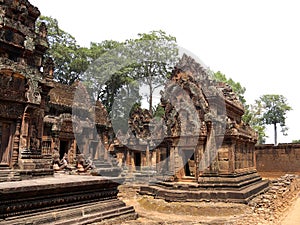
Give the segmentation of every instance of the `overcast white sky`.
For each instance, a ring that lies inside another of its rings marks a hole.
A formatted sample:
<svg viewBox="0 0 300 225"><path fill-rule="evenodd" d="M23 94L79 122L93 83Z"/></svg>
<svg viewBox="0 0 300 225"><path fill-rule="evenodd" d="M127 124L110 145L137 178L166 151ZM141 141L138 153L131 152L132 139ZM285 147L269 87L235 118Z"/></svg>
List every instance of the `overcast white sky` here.
<svg viewBox="0 0 300 225"><path fill-rule="evenodd" d="M81 1L77 0L28 0L34 5L38 7L43 15L51 16L57 19L61 28L74 36L80 45L88 47L90 42L98 42L111 39L121 41L135 37L139 33L146 33L153 30L163 30L177 38L178 45L189 50L199 57L204 63L214 71L219 70L227 76L240 83L247 89L245 97L249 104L264 94L281 94L288 98L288 102L294 109L288 114L287 125L289 129L287 138L279 135L279 142L288 142L300 138L299 128L300 124L298 117L300 110L299 92L300 86L298 82L300 74L300 3L296 0L253 0L249 1L233 0L186 0L182 1L160 0L143 1L139 0L108 0L104 1L94 0ZM267 143L273 143L273 133L272 126L268 132L269 138Z"/></svg>

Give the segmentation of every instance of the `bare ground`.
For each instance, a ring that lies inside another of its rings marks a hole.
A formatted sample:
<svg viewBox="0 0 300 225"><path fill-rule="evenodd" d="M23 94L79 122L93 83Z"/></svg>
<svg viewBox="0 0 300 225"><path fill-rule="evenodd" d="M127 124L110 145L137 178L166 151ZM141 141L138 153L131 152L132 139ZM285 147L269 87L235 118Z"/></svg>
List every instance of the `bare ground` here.
<svg viewBox="0 0 300 225"><path fill-rule="evenodd" d="M133 205L140 218L136 220L127 221L120 224L125 225L138 225L142 224L151 225L158 225L171 224L177 225L181 224L188 225L199 225L206 224L217 225L221 224L228 225L237 225L241 224L261 225L272 224L280 225L282 224L287 225L294 224L292 225L300 224L300 222L294 222L300 218L299 214L300 210L300 199L295 199L295 203L291 207L286 210L278 220L271 223L266 221L261 221L249 206L244 204L228 203L198 202L191 202L193 203L186 202L182 203L176 202L167 202L147 196L142 196L138 194L139 186L138 184L125 184L120 186L119 198L124 201L128 205ZM285 173L266 173L261 176L272 179L282 176ZM282 221L285 217L286 219Z"/></svg>

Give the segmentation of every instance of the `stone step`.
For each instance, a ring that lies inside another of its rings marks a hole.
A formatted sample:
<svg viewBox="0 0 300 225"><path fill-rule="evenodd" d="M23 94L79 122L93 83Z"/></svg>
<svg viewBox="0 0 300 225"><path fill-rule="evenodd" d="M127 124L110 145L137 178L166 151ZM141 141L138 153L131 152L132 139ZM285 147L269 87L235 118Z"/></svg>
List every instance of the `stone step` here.
<svg viewBox="0 0 300 225"><path fill-rule="evenodd" d="M99 163L95 163L93 164L97 167L112 167L112 165L108 164Z"/></svg>
<svg viewBox="0 0 300 225"><path fill-rule="evenodd" d="M120 219L120 221L126 217L134 220L137 216L132 206L126 206L125 203L119 200L115 199L116 200L110 200L97 202L75 206L73 207L63 208L59 210L51 210L39 213L25 215L0 221L0 225L5 224L9 225L12 224L24 224L24 220L26 220L26 224L52 224L59 225L88 224L102 221L106 221L109 219L113 219L115 220Z"/></svg>
<svg viewBox="0 0 300 225"><path fill-rule="evenodd" d="M139 194L145 195L149 195L168 201L185 201L189 202L198 201L214 201L216 202L221 201L237 203L248 203L250 199L254 197L267 189L269 184L269 180L260 180L260 181L244 187L241 189L234 187L226 190L217 188L208 190L208 189L195 188L191 190L187 188L182 189L182 188L175 185L169 186L170 187L165 186L161 186L151 185L147 186L145 185L140 188ZM181 185L187 185L186 183Z"/></svg>
<svg viewBox="0 0 300 225"><path fill-rule="evenodd" d="M0 170L0 182L5 182L16 181L20 181L21 179L20 173L15 171L9 170Z"/></svg>
<svg viewBox="0 0 300 225"><path fill-rule="evenodd" d="M53 225L63 225L84 224L91 224L95 223L99 224L99 222L104 222L102 223L106 224L107 220L112 220L110 219L121 221L119 222L130 219L135 219L137 218L137 214L135 212L134 208L131 206L127 206L121 208L110 210L103 212L95 213L90 215L86 215L82 217L76 218L66 221L62 221L61 223L57 222L53 223Z"/></svg>

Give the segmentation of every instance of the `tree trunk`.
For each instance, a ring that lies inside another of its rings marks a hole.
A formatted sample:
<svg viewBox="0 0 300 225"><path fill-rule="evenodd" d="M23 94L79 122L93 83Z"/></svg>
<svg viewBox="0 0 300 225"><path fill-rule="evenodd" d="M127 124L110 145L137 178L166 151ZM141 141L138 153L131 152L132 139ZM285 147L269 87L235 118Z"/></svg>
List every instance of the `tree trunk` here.
<svg viewBox="0 0 300 225"><path fill-rule="evenodd" d="M274 123L274 144L277 145L277 125L278 124Z"/></svg>
<svg viewBox="0 0 300 225"><path fill-rule="evenodd" d="M149 112L152 116L153 114L153 107L152 109L153 105L153 91L152 84L150 81L149 87L150 91L149 96Z"/></svg>

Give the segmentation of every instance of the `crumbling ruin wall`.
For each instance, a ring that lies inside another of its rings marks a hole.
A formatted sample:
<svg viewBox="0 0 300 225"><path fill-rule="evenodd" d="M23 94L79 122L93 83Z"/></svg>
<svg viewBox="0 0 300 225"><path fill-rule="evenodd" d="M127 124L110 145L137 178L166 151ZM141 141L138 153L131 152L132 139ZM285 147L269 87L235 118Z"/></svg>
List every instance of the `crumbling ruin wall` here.
<svg viewBox="0 0 300 225"><path fill-rule="evenodd" d="M254 214L257 219L262 222L270 222L267 224L278 221L284 214L288 208L292 205L294 201L297 197L299 192L299 178L295 175L289 174L285 175L272 181L268 190L264 193L258 196L252 200L249 204L252 208L255 214Z"/></svg>
<svg viewBox="0 0 300 225"><path fill-rule="evenodd" d="M291 174L287 174L276 179L271 181L269 188L262 193L251 200L248 204L252 212L245 216L241 218L236 218L236 220L227 224L234 225L251 225L255 224L266 225L282 225L281 221L286 217L288 211L298 197L299 190L300 186L299 180L299 176Z"/></svg>
<svg viewBox="0 0 300 225"><path fill-rule="evenodd" d="M262 145L255 146L256 165L258 172L300 172L300 144L293 144L280 144L276 146L270 144Z"/></svg>

